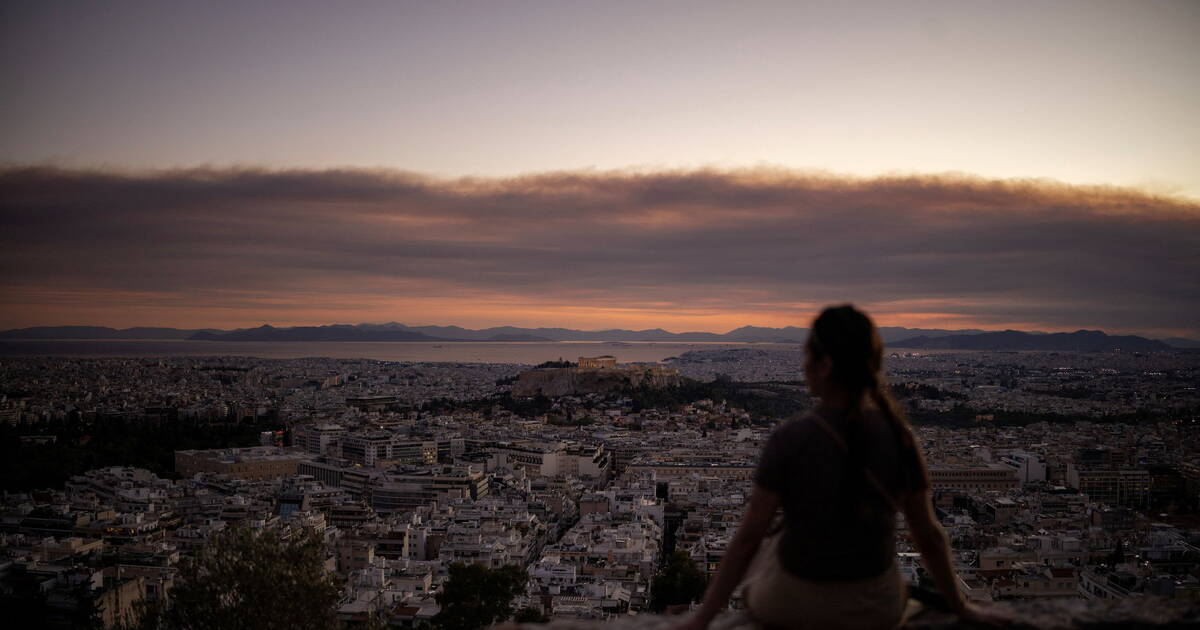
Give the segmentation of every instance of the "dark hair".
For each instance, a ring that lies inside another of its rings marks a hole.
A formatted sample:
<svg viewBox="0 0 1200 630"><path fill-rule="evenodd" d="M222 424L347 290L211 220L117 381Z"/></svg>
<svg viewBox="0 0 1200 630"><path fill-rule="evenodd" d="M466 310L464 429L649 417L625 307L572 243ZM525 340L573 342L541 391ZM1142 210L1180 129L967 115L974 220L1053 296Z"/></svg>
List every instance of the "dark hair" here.
<svg viewBox="0 0 1200 630"><path fill-rule="evenodd" d="M806 349L813 359L829 358L831 362L831 380L851 394L851 407L847 411L847 425L849 452L848 464L857 470L862 470L861 449L855 449L862 426L862 403L868 396L888 421L900 441L900 452L916 458L918 470L924 475L923 459L907 419L893 398L882 374L883 343L871 318L850 304L826 307L812 323ZM923 480L912 479L907 485L913 487L920 485Z"/></svg>

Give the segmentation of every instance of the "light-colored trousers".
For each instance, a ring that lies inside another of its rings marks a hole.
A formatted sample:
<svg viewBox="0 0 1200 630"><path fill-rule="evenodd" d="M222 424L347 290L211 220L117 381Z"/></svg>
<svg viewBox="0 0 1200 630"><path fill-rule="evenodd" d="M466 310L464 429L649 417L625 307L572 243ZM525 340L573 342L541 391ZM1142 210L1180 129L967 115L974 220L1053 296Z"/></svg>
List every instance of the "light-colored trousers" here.
<svg viewBox="0 0 1200 630"><path fill-rule="evenodd" d="M895 564L877 577L853 581L813 581L800 578L788 572L780 563L778 553L780 533L764 539L743 581L744 595L751 616L759 623L767 626L792 630L810 629L890 630L900 625L907 600L907 591Z"/></svg>

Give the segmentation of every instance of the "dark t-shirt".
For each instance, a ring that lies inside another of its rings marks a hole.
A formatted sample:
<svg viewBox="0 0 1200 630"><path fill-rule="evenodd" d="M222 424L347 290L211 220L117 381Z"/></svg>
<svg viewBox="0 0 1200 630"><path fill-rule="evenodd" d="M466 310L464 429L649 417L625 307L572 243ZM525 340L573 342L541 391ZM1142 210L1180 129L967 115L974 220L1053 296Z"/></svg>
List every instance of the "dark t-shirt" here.
<svg viewBox="0 0 1200 630"><path fill-rule="evenodd" d="M844 449L818 423L814 411L784 423L774 431L764 446L754 482L781 495L786 527L778 548L782 566L800 578L819 580L855 580L877 576L893 564L895 557L895 506L906 494L927 489L927 478L916 453L902 445L901 437L882 413L871 407L862 413L861 426L851 433L846 418L822 416L850 444L856 456L851 460ZM891 503L862 474L863 467L869 468L891 497Z"/></svg>

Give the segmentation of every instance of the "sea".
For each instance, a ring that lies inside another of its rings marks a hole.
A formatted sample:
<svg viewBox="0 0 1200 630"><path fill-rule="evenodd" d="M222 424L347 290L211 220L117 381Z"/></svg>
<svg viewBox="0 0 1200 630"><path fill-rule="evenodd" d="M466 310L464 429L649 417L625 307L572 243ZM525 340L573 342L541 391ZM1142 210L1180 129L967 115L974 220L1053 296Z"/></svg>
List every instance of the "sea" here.
<svg viewBox="0 0 1200 630"><path fill-rule="evenodd" d="M710 342L368 342L242 342L163 340L0 340L0 357L184 357L239 356L275 359L314 358L361 359L410 362L484 363L534 364L561 359L573 361L586 356L613 355L620 362L657 362L693 350L731 348L754 348L799 351L798 344Z"/></svg>

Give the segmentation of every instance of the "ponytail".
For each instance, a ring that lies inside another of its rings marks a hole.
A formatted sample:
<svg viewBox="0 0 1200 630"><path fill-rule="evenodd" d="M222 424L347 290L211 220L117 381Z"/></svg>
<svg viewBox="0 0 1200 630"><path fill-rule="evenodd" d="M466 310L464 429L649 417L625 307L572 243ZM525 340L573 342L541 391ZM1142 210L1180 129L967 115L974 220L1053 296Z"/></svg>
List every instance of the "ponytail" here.
<svg viewBox="0 0 1200 630"><path fill-rule="evenodd" d="M832 370L831 380L850 395L850 407L846 410L844 426L848 448L847 464L852 467L861 467L864 454L860 444L864 422L864 405L868 396L895 432L903 467L907 490L925 488L929 485L923 457L907 419L887 389L882 376L883 343L874 324L866 314L849 304L825 308L813 322L807 342L807 350L812 358L830 357Z"/></svg>
<svg viewBox="0 0 1200 630"><path fill-rule="evenodd" d="M878 382L869 392L873 402L879 409L897 435L902 456L906 453L912 458L916 466L903 468L921 477L917 479L908 479L908 489L925 488L928 484L926 468L922 452L917 443L910 424L883 382Z"/></svg>

